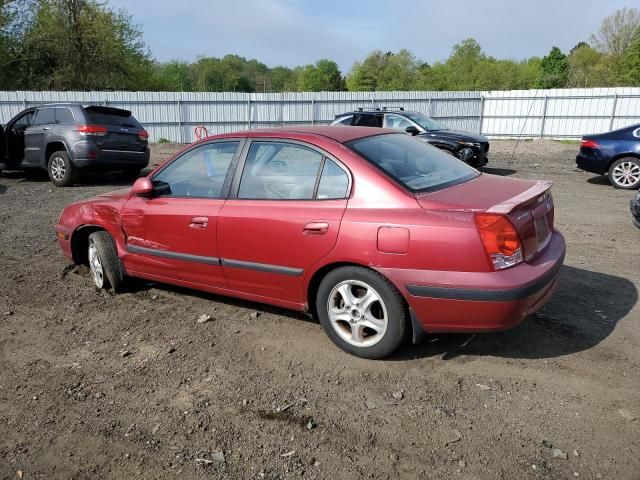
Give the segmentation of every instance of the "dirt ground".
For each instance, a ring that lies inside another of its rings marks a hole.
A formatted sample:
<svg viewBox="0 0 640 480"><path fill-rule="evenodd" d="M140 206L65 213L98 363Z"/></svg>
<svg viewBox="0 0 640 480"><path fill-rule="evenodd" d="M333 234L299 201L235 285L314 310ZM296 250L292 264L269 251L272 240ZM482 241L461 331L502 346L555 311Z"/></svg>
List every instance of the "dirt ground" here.
<svg viewBox="0 0 640 480"><path fill-rule="evenodd" d="M115 177L88 178L85 185L58 190L44 178L9 172L0 177L0 478L38 479L210 478L215 479L385 479L408 478L458 479L640 479L640 311L638 307L640 230L632 226L627 205L633 193L613 189L601 179L574 169L576 145L547 141L521 142L511 161L515 141L493 141L489 173L553 180L557 227L566 235L568 250L559 290L548 306L510 331L495 334L433 336L385 361L367 361L349 356L332 345L317 323L297 313L157 284L136 282L127 293L115 296L95 290L85 271L70 269L55 242L52 228L65 204L123 186ZM160 162L175 150L175 145L154 146L153 161ZM196 322L203 313L213 316L209 323Z"/></svg>

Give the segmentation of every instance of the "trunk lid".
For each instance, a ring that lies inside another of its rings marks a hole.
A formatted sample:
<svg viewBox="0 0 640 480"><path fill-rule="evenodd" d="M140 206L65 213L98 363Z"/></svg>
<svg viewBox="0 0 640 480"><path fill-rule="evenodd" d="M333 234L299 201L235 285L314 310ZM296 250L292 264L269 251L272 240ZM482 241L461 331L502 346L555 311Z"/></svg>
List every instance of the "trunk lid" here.
<svg viewBox="0 0 640 480"><path fill-rule="evenodd" d="M89 121L93 125L97 125L106 128L106 134L95 138L98 148L104 150L136 152L144 152L149 142L139 136L145 130L130 113L129 111L120 109L96 106L84 107Z"/></svg>
<svg viewBox="0 0 640 480"><path fill-rule="evenodd" d="M507 216L518 232L523 245L525 261L532 260L545 249L551 238L554 222L554 208L550 190L552 181L533 181L503 177L487 174L482 174L468 182L438 191L416 195L417 202L425 209L495 213Z"/></svg>

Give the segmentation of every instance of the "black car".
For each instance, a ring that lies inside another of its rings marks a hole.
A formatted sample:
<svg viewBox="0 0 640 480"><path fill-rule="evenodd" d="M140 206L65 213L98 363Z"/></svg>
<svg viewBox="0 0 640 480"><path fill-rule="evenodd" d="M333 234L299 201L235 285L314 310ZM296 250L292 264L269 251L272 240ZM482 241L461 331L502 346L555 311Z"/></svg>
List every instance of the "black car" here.
<svg viewBox="0 0 640 480"><path fill-rule="evenodd" d="M48 104L26 109L8 122L4 128L0 128L0 169L46 169L52 182L59 187L72 185L80 172L87 170L120 170L130 177L137 177L141 170L148 166L150 154L148 144L148 134L130 112L125 110L94 105L67 104Z"/></svg>
<svg viewBox="0 0 640 480"><path fill-rule="evenodd" d="M622 189L640 189L640 123L610 132L599 134L586 135L582 137L579 152L576 158L577 167L583 170L600 175L607 175L609 181L614 187Z"/></svg>
<svg viewBox="0 0 640 480"><path fill-rule="evenodd" d="M632 220L636 227L640 228L640 191L638 191L630 203L630 208L632 216Z"/></svg>
<svg viewBox="0 0 640 480"><path fill-rule="evenodd" d="M346 125L390 128L413 135L417 138L448 152L467 163L475 167L486 165L488 161L489 141L486 137L477 134L449 129L433 119L419 112L405 111L403 107L398 108L380 107L382 108L368 109L361 108L357 110L337 115L331 125Z"/></svg>

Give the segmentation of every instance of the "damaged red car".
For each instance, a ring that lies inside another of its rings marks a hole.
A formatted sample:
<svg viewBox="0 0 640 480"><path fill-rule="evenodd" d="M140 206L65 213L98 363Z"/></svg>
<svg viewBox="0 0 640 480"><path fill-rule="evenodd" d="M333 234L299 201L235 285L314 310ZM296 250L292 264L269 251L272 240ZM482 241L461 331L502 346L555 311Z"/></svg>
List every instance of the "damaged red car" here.
<svg viewBox="0 0 640 480"><path fill-rule="evenodd" d="M434 147L403 134L379 128L335 127L292 127L217 135L191 145L128 189L68 205L55 228L63 252L77 264L88 264L96 287L121 290L127 276L147 279L308 312L316 317L331 340L344 351L366 358L380 358L390 354L411 338L416 342L424 332L484 332L511 328L547 302L556 287L565 252L564 238L554 227L554 209L549 182L523 180L484 174Z"/></svg>

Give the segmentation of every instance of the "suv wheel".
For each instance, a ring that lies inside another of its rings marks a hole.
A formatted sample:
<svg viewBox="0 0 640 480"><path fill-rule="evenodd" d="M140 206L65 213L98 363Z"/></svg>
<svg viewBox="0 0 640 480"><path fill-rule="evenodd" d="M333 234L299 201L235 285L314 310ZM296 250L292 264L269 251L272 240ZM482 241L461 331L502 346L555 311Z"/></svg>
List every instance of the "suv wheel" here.
<svg viewBox="0 0 640 480"><path fill-rule="evenodd" d="M69 155L66 151L55 151L50 157L48 163L48 171L49 177L53 184L59 187L71 186L75 181L77 177L77 168L71 163Z"/></svg>
<svg viewBox="0 0 640 480"><path fill-rule="evenodd" d="M385 357L397 349L407 339L409 320L407 310L400 292L384 277L375 271L360 267L342 267L328 273L319 284L316 302L316 307L321 325L332 341L344 351L363 358L376 359Z"/></svg>

